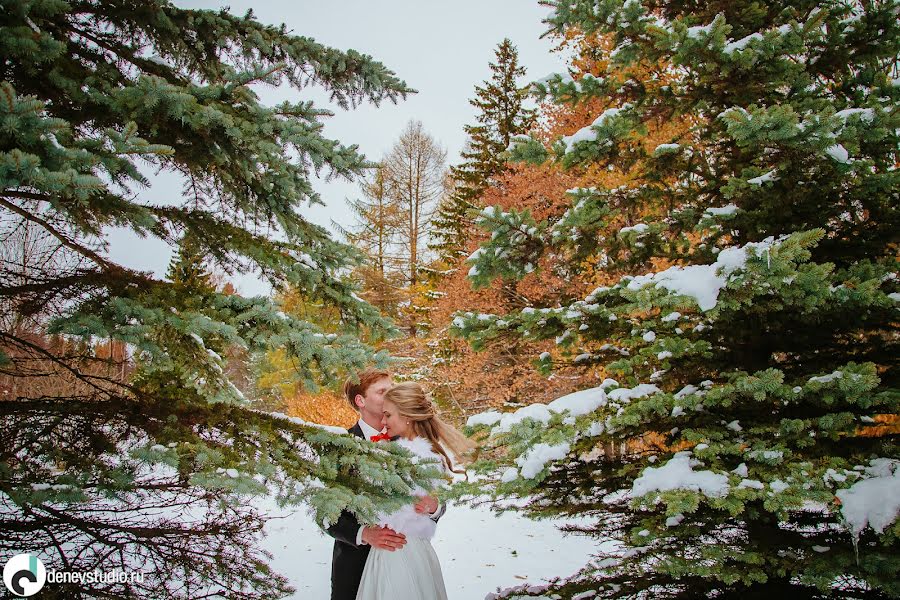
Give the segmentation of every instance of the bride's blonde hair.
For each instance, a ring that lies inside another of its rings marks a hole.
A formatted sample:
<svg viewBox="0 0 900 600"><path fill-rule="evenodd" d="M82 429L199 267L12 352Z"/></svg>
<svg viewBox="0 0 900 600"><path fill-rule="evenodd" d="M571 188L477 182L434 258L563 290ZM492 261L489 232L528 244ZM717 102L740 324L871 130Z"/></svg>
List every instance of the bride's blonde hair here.
<svg viewBox="0 0 900 600"><path fill-rule="evenodd" d="M395 385L386 392L384 399L394 404L399 415L409 420L415 434L430 441L433 450L447 461L447 466L452 470L454 462L444 448L451 450L459 463L463 460L464 455L475 448L475 444L452 426L443 421L438 414L436 406L422 386L412 381Z"/></svg>

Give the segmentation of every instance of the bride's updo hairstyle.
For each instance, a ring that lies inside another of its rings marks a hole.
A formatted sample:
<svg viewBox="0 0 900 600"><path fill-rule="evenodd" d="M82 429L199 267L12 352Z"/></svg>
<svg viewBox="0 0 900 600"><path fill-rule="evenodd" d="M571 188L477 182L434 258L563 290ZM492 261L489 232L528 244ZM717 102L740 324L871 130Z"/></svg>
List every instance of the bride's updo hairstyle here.
<svg viewBox="0 0 900 600"><path fill-rule="evenodd" d="M463 456L475 447L474 443L450 425L443 421L437 413L437 408L422 386L413 382L406 382L394 386L387 391L384 399L394 404L399 415L408 420L416 436L428 439L431 443L433 451L442 456L447 462L447 466L452 470L453 461L444 448L451 450L458 462L462 460Z"/></svg>

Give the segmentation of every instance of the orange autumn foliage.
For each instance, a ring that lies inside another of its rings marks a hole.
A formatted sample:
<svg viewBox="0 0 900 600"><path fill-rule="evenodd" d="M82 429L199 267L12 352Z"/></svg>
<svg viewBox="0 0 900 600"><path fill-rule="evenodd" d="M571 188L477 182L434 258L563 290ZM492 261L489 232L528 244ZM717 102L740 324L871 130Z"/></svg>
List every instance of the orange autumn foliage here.
<svg viewBox="0 0 900 600"><path fill-rule="evenodd" d="M431 316L436 335L441 337L437 361L431 373L438 396L447 399L451 396L469 413L505 404L526 404L549 401L556 397L583 387L584 374L557 374L549 380L538 373L533 363L542 352L551 350L554 343L517 340L492 345L480 352L474 352L464 340L446 338L446 330L456 310L495 313L530 306L555 306L564 298L589 293L590 282L565 279L555 273L548 259L543 259L537 270L516 283L495 281L487 288L474 290L467 278L468 268L463 260L455 266L455 271L437 286L445 295L435 302ZM554 165L518 165L513 165L497 184L487 189L482 199L483 206L497 206L504 210L530 210L534 218L539 221L561 214L567 207L565 191L574 185L575 177ZM472 253L486 237L485 231L479 229L473 232L467 251Z"/></svg>
<svg viewBox="0 0 900 600"><path fill-rule="evenodd" d="M351 408L342 394L326 389L313 394L304 391L300 391L285 397L284 401L286 413L290 416L294 416L313 423L350 428L359 418L358 413Z"/></svg>
<svg viewBox="0 0 900 600"><path fill-rule="evenodd" d="M880 437L888 435L893 435L900 434L900 415L892 414L882 414L874 416L875 425L871 425L859 428L856 433L863 437Z"/></svg>
<svg viewBox="0 0 900 600"><path fill-rule="evenodd" d="M432 320L439 343L436 363L431 371L439 396L450 396L469 413L507 404L515 405L549 401L576 390L594 386L607 375L601 367L576 367L569 356L561 354L552 341L532 342L518 338L497 342L476 353L465 341L447 338L446 330L455 312L504 313L527 306L554 307L575 298L583 298L598 286L616 282L622 275L602 266L596 256L584 263L578 276L560 275L565 258L549 253L541 259L536 270L517 282L494 281L488 288L474 290L466 277L468 266L463 258L437 289L444 294L433 306ZM480 206L497 206L503 210L530 211L536 222L559 217L571 206L571 198L565 191L575 187L617 188L638 180L645 165L639 161L626 170L591 166L586 169L564 169L551 162L539 165L513 164L507 173L484 192ZM593 122L598 114L615 104L615 98L592 98L575 104L542 106L540 125L534 136L549 146L558 136L569 135ZM584 38L568 41L579 45L579 55L573 62L574 78L605 71L606 63L593 57L612 49L608 41ZM671 142L687 134L690 125L681 119L661 119L640 142L649 155L658 144ZM646 215L630 207L616 207L621 214L609 224L606 235L613 235L622 227L636 223ZM549 377L540 376L535 367L535 360L544 351L551 353L556 371ZM473 232L467 250L471 254L486 238L486 233L479 229ZM665 268L670 265L657 261L652 268ZM659 86L667 83L664 76L659 78Z"/></svg>

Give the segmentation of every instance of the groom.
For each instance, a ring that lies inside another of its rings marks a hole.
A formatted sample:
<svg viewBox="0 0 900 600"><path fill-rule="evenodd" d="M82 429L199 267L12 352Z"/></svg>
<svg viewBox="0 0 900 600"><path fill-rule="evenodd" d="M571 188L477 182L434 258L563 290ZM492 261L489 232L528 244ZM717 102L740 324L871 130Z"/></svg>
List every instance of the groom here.
<svg viewBox="0 0 900 600"><path fill-rule="evenodd" d="M332 600L355 600L366 561L371 547L392 551L402 548L406 542L405 536L386 527L361 526L354 515L344 510L336 523L326 530L335 539L332 570ZM394 385L389 372L373 369L367 369L357 374L358 383L352 377L344 384L344 393L349 403L360 415L359 420L348 432L366 440L382 433L382 407L385 393ZM446 510L433 496L423 496L415 505L416 512L429 514L436 522Z"/></svg>

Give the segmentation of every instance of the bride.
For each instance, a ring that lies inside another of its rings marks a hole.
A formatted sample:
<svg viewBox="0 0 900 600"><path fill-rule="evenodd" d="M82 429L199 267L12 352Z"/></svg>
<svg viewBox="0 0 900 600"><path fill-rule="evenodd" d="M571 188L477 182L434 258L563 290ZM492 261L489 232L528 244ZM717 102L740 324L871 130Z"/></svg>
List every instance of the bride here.
<svg viewBox="0 0 900 600"><path fill-rule="evenodd" d="M381 516L379 525L388 527L406 536L407 542L401 549L394 551L372 548L364 568L356 600L447 600L447 595L439 562L430 541L435 532L436 524L425 512L408 505L393 513ZM422 387L415 383L401 383L391 388L384 396L383 421L388 436L414 454L440 463L448 475L452 470L452 461L448 449L458 457L472 448L472 442L437 416L435 406ZM423 496L429 492L419 488L414 494Z"/></svg>

